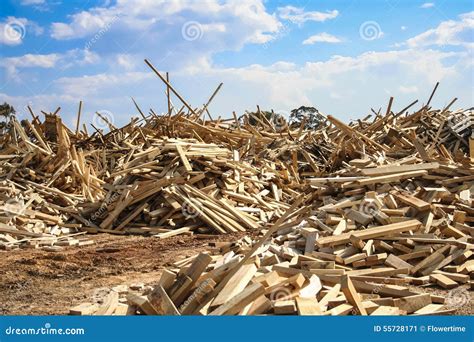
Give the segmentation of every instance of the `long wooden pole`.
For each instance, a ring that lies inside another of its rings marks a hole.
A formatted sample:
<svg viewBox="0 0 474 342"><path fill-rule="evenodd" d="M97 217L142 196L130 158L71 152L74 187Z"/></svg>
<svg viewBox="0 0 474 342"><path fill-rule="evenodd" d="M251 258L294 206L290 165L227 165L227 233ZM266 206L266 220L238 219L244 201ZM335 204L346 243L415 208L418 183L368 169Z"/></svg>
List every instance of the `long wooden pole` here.
<svg viewBox="0 0 474 342"><path fill-rule="evenodd" d="M77 137L79 130L80 122L82 107L82 101L80 101L79 104L78 112L77 117L76 125L75 134Z"/></svg>
<svg viewBox="0 0 474 342"><path fill-rule="evenodd" d="M206 111L207 112L209 117L212 122L213 119L208 111L207 111L208 107L214 98L221 88L223 84L224 83L220 83L209 99L207 103L205 104L203 108L200 112L200 114Z"/></svg>
<svg viewBox="0 0 474 342"><path fill-rule="evenodd" d="M168 112L168 116L172 115L171 114L171 104L170 93L170 89L168 85L167 84L166 92L167 98ZM169 85L169 74L170 73L166 72L166 80Z"/></svg>
<svg viewBox="0 0 474 342"><path fill-rule="evenodd" d="M196 115L196 113L194 110L184 99L173 87L158 71L146 58L145 61L144 59L145 62L155 73L169 88L179 99L187 108L192 114Z"/></svg>

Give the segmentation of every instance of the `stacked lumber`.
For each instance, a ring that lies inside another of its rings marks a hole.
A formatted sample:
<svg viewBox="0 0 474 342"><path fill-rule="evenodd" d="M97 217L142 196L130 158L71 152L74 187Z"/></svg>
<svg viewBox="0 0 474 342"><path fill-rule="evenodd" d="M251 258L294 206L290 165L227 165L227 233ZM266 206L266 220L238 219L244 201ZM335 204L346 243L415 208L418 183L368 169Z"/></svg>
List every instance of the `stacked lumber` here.
<svg viewBox="0 0 474 342"><path fill-rule="evenodd" d="M472 250L474 246L460 238L420 237L423 224L416 219L374 227L338 235L320 236L320 230L311 227L297 209L265 232L263 237L253 242L248 236L232 243L213 243L210 251L177 261L168 269L164 270L159 281L155 285L131 288L121 285L112 289L96 303L84 303L70 310L70 314L97 315L105 314L124 315L356 315L439 315L455 313L449 298L412 289L411 285L438 286L449 289L468 283L473 270ZM466 289L456 293L456 304L467 304L471 298ZM396 240L400 247L390 243ZM109 305L112 296L115 304Z"/></svg>
<svg viewBox="0 0 474 342"><path fill-rule="evenodd" d="M95 132L89 133L86 126L80 124L82 105L80 101L75 130L69 129L59 115L60 108L50 113L43 112L43 121L28 107L32 119L19 122L12 117L7 133L0 137L0 223L4 224L0 237L0 247L26 246L42 239L53 244L76 244L77 233L141 234L164 238L179 234L213 234L265 229L279 220L300 194L313 193L314 197L306 222L323 238L372 227L416 219L424 224L420 238L431 239L435 236L469 240L472 235L474 183L474 142L472 138L472 110L449 110L454 101L440 111L430 107L433 91L426 105L411 113L407 112L417 101L397 112L393 111L393 97L384 112L372 110L372 115L346 124L330 115L321 115L321 123L317 129L307 129L304 122L292 122L280 116L269 117L257 107L257 112L246 112L241 118L213 119L208 107L223 84L220 84L203 107L192 107L151 63L146 61L151 70L162 80L166 88L168 112L158 115L151 108L147 115L133 99L139 116L122 127L117 127L101 114L96 113L108 128L108 132L91 125ZM171 94L181 102L181 108L173 106Z"/></svg>
<svg viewBox="0 0 474 342"><path fill-rule="evenodd" d="M94 243L85 237L86 232L79 230L80 225L72 223L66 223L67 216L58 211L53 209L52 205L44 204L48 202L38 193L32 192L31 190L23 191L16 187L13 182L3 181L0 186L2 190L0 193L0 249L11 250L20 246L26 248L40 248L50 251L60 251L66 246L82 246ZM44 210L38 210L39 207Z"/></svg>

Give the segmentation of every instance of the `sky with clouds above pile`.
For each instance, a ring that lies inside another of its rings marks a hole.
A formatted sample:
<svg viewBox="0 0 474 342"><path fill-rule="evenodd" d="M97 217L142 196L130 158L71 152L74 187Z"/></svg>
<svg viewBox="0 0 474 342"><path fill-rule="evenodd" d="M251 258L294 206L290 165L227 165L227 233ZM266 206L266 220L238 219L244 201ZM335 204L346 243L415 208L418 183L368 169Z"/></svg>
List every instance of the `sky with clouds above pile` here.
<svg viewBox="0 0 474 342"><path fill-rule="evenodd" d="M108 111L117 125L127 123L130 116L138 116L131 97L147 112L152 107L156 112L166 110L165 86L142 61L147 57L159 71L169 71L172 84L194 107L202 106L221 81L224 85L209 109L213 116L231 117L233 110L239 115L247 109L254 110L257 106L283 113L301 105L309 105L345 120L360 118L370 113L370 108L385 108L390 96L395 96L394 110L401 109L416 99L425 103L436 82L441 82L433 104L440 107L457 97L456 107L473 107L474 2L470 0L440 0L431 2L412 0L379 0L275 1L253 0L166 1L124 0L110 1L2 0L0 4L0 101L13 104L22 117L26 115L26 105L31 105L35 112L53 111L59 106L67 124L73 126L79 101L84 100L84 120L91 123L94 111ZM178 109L182 105L177 98L172 99Z"/></svg>

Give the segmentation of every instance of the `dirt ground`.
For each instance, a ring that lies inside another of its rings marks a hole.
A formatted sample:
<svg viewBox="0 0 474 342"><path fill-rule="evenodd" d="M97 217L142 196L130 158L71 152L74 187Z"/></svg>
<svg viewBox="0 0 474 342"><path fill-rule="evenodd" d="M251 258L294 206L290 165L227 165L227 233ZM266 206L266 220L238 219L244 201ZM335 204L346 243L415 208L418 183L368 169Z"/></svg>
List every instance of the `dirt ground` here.
<svg viewBox="0 0 474 342"><path fill-rule="evenodd" d="M129 236L115 236L103 234L89 236L96 241L94 245L79 247L70 247L60 252L49 252L37 250L0 251L0 315L58 315L67 314L70 307L90 300L97 289L122 284L153 284L157 282L162 271L169 264L207 249L210 241L234 241L239 235L221 235L206 239L179 236L163 240L152 238ZM456 314L467 315L474 315L474 303L473 292L467 291L467 287L463 285L461 292L451 299L458 310ZM419 291L448 296L448 291L437 288L416 288Z"/></svg>
<svg viewBox="0 0 474 342"><path fill-rule="evenodd" d="M11 251L0 251L0 315L56 315L67 314L69 308L88 300L98 288L123 284L152 284L157 282L163 269L169 264L182 258L191 256L207 248L210 241L234 241L239 235L221 235L206 239L183 236L174 237L163 240L148 237L126 236L117 236L100 234L89 236L96 241L93 245L78 247L70 247L60 252L49 252L31 249Z"/></svg>

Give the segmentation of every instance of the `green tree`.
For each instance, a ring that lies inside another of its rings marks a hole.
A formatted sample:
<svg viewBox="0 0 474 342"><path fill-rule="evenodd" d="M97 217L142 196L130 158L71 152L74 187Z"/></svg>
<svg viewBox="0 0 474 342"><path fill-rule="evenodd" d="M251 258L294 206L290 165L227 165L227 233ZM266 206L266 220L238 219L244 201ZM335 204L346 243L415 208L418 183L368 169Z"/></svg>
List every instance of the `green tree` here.
<svg viewBox="0 0 474 342"><path fill-rule="evenodd" d="M3 117L5 122L6 121L7 121L10 117L15 115L16 113L16 111L13 106L5 102L1 105L0 106L0 117Z"/></svg>
<svg viewBox="0 0 474 342"><path fill-rule="evenodd" d="M0 118L3 118L3 121L0 121L0 134L5 134L9 129L11 124L10 123L10 118L12 118L16 113L14 107L9 104L5 102L4 103L0 105Z"/></svg>

